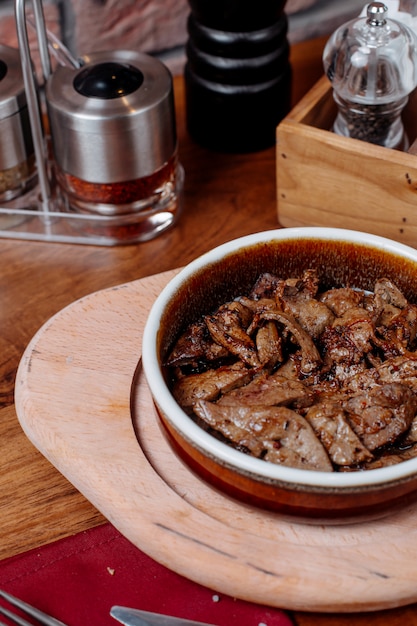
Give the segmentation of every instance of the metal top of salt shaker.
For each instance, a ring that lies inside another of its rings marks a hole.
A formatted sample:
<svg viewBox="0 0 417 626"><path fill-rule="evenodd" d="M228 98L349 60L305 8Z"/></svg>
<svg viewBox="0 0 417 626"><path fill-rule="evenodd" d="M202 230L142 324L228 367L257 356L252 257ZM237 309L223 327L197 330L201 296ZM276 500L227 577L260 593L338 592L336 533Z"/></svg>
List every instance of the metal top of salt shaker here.
<svg viewBox="0 0 417 626"><path fill-rule="evenodd" d="M17 49L4 45L0 45L0 119L4 119L17 113L26 105L26 98L21 67L20 53Z"/></svg>
<svg viewBox="0 0 417 626"><path fill-rule="evenodd" d="M373 2L368 5L367 10L367 23L371 26L382 26L386 24L386 17L388 12L388 8L384 3L380 2Z"/></svg>

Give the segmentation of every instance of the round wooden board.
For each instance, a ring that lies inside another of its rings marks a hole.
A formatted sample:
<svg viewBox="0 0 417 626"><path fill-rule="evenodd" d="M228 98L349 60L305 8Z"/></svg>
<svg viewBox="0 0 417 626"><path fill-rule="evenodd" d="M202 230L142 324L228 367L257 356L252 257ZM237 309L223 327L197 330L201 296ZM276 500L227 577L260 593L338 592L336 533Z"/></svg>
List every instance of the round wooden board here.
<svg viewBox="0 0 417 626"><path fill-rule="evenodd" d="M302 524L238 503L215 491L190 472L173 453L159 430L151 398L139 364L142 331L152 301L174 273L169 272L92 294L70 305L48 321L34 337L23 355L16 378L16 408L19 420L27 436L52 464L136 546L167 567L220 593L267 605L296 610L339 612L369 611L399 606L417 601L417 504L377 521L348 525Z"/></svg>

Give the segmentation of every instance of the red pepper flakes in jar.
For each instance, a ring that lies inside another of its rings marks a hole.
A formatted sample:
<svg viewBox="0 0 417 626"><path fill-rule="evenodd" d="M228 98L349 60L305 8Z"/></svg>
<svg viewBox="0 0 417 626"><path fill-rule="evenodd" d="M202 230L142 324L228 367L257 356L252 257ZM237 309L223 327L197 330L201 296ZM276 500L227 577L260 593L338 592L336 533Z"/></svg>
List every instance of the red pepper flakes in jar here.
<svg viewBox="0 0 417 626"><path fill-rule="evenodd" d="M179 216L182 206L183 169L174 155L165 166L152 175L133 181L103 185L86 182L69 175L57 172L57 178L61 188L67 191L61 194L61 204L70 212L90 216L91 219L73 219L72 225L88 234L126 243L149 240L175 223Z"/></svg>
<svg viewBox="0 0 417 626"><path fill-rule="evenodd" d="M122 182L110 183L94 183L83 180L71 174L58 171L57 177L60 184L75 201L78 199L83 202L100 203L114 205L130 204L151 197L155 194L162 193L164 188L168 184L174 184L176 171L177 161L175 154L171 159L157 171L147 176Z"/></svg>

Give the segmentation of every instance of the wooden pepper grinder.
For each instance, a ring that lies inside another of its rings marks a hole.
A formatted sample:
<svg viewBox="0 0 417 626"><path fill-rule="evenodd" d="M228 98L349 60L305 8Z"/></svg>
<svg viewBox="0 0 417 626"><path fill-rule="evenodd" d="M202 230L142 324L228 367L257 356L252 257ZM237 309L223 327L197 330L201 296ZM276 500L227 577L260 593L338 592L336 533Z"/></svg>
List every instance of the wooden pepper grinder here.
<svg viewBox="0 0 417 626"><path fill-rule="evenodd" d="M187 63L185 69L186 109L188 131L196 142L203 146L217 151L243 153L267 148L275 143L276 126L289 111L291 103L291 71L287 33L288 22L284 9L287 0L189 0L191 11L188 21Z"/></svg>

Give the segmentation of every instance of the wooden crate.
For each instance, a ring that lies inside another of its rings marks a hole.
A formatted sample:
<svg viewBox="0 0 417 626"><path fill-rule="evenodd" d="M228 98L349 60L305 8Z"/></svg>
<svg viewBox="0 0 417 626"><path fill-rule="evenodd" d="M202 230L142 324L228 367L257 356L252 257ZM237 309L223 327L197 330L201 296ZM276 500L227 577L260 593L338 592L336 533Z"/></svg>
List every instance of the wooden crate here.
<svg viewBox="0 0 417 626"><path fill-rule="evenodd" d="M283 226L326 226L348 228L385 236L417 248L417 156L413 155L414 145L407 153L336 135L330 131L336 114L331 85L324 75L312 89L277 127L277 202L279 223ZM411 145L417 137L417 97L415 91L410 98L404 113L404 122Z"/></svg>

